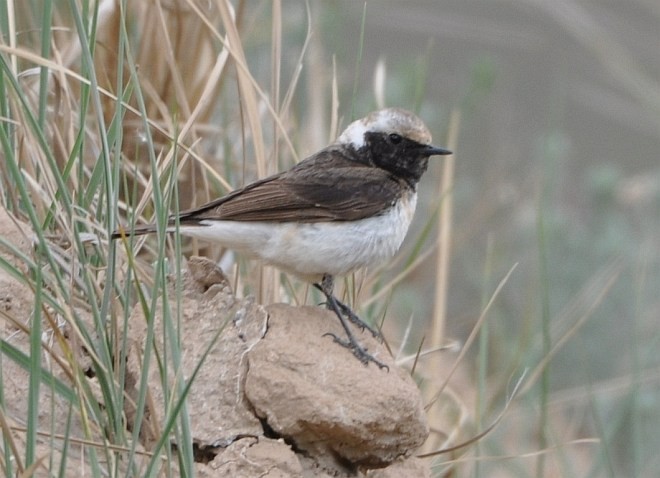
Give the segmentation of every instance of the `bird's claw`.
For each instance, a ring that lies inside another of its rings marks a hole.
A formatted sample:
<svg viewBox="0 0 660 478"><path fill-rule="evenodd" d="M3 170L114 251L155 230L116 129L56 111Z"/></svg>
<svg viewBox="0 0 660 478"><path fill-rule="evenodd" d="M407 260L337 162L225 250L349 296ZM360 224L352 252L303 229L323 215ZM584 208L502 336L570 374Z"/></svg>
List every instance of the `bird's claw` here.
<svg viewBox="0 0 660 478"><path fill-rule="evenodd" d="M383 342L383 337L380 331L372 327L361 319L349 309L347 310L342 310L346 315L348 319L362 331L368 330L372 335L375 338L381 343Z"/></svg>
<svg viewBox="0 0 660 478"><path fill-rule="evenodd" d="M389 373L389 366L380 361L371 355L367 350L367 349L360 344L351 337L347 340L342 339L332 332L328 332L322 335L332 337L333 341L345 348L349 349L358 360L365 365L368 365L371 361L381 369L386 369Z"/></svg>
<svg viewBox="0 0 660 478"><path fill-rule="evenodd" d="M352 310L352 309L345 304L337 300L336 302L342 314L347 318L355 325L359 327L361 331L367 330L371 333L373 337L377 339L382 343L383 341L383 337L380 331L374 328L364 321L357 316ZM326 301L326 305L329 309L333 310L333 306Z"/></svg>

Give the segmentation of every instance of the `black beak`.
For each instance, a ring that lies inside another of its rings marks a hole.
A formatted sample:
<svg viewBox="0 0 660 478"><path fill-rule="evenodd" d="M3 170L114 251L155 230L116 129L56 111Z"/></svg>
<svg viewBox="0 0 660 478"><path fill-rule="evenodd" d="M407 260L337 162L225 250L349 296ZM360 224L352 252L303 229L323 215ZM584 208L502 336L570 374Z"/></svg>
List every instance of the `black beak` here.
<svg viewBox="0 0 660 478"><path fill-rule="evenodd" d="M453 154L453 152L447 149L441 147L437 147L432 145L426 145L425 147L425 151L426 155L430 156L439 155L448 155Z"/></svg>

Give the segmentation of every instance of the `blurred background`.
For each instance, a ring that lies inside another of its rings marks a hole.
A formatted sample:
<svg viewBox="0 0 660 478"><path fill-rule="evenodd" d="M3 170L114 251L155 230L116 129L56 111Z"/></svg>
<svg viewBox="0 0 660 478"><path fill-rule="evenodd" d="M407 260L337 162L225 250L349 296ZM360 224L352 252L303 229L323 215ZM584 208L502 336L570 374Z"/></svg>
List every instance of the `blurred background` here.
<svg viewBox="0 0 660 478"><path fill-rule="evenodd" d="M660 60L660 3L649 1L536 1L445 0L403 2L323 2L312 5L322 56L312 66L331 69L333 55L338 66L342 110L352 104L354 81L358 84L352 107L358 114L373 109L376 71L386 65L385 104L415 108L431 126L436 144L444 143L451 109L460 109L461 119L455 166L453 230L446 338L465 340L483 309L484 300L514 263L517 267L488 316L488 376L503 386L514 371L533 366L543 354L541 321L548 318L553 345L562 340L548 365L551 402L564 411L565 422L556 422L555 437L599 438L599 445L574 445L586 454L584 463L567 465L555 476L654 476L660 466L660 368ZM398 317L414 316L418 338L429 332L424 318L432 315L435 270L430 266L418 269L397 289L388 315ZM435 206L442 167L438 162L419 186L423 199L416 227L421 228L426 216L422 208ZM505 425L499 439L507 453L527 453L534 430L513 437ZM527 476L514 464L481 465L514 476ZM361 34L364 39L361 62L356 72ZM538 412L532 399L528 412Z"/></svg>

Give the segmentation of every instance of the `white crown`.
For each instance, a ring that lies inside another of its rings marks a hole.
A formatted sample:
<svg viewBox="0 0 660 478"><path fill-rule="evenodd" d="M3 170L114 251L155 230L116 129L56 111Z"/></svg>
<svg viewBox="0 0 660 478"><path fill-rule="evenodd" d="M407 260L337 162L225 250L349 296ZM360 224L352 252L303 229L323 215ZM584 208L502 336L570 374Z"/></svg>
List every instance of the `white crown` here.
<svg viewBox="0 0 660 478"><path fill-rule="evenodd" d="M370 132L378 132L390 134L397 134L415 141L421 144L431 144L431 134L422 120L412 113L406 110L398 108L388 108L374 112L363 118L355 121L348 126L341 134L338 138L337 142L344 145L351 146L356 149L359 149L365 145L365 133Z"/></svg>

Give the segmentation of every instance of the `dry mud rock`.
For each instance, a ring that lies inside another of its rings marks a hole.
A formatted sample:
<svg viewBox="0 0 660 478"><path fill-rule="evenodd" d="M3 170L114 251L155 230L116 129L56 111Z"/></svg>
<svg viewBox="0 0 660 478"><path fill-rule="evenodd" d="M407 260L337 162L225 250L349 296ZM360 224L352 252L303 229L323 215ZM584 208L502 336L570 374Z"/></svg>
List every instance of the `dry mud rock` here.
<svg viewBox="0 0 660 478"><path fill-rule="evenodd" d="M396 366L386 354L386 350L365 332L360 338L371 350L378 351L378 358L388 363L390 371L380 369L372 364L365 366L358 362L349 351L333 343L331 339L322 335L329 330L341 335L338 322L332 313L316 307L294 307L280 304L267 307L269 326L268 333L250 353L245 392L256 413L277 435L289 438L297 447L324 460L339 461L367 467L383 467L419 446L426 439L428 432L419 396L414 392L415 386L406 372Z"/></svg>
<svg viewBox="0 0 660 478"><path fill-rule="evenodd" d="M13 471L18 473L18 466L12 452L3 449L11 441L21 459L25 457L30 375L28 371L6 355L7 350L1 350L1 374L3 427L4 441L0 441L0 452L5 456L11 456ZM30 331L35 313L35 291L20 280L0 267L0 337L4 344L27 356L30 354ZM30 226L16 219L0 206L0 258L23 276L28 277L34 273L17 254L33 259L32 230ZM81 469L86 469L88 457L80 447L70 446L65 457L57 439L53 440L45 433L37 437L35 455L40 463L32 471L31 476L55 476L47 469L59 470L66 476L78 476ZM39 431L62 435L69 430L72 435L83 437L82 426L78 416L70 414L70 403L47 386L42 385L39 390L39 411L36 425ZM54 330L47 321L42 320L42 365L55 378L67 383L69 378L60 365L67 365L65 354L55 337L67 335L66 324L51 310L44 307L59 326ZM95 430L87 437L91 441L104 439ZM76 354L79 350L72 346L68 349ZM3 463L0 472L1 476L7 464ZM66 339L71 343L71 336Z"/></svg>
<svg viewBox="0 0 660 478"><path fill-rule="evenodd" d="M190 373L207 352L206 357L193 383L187 403L197 452L203 462L197 465L202 476L280 476L284 477L393 476L366 471L391 466L405 477L428 476L428 471L416 460L408 458L425 440L429 433L418 389L407 373L394 364L385 348L367 333L358 333L359 338L376 357L389 365L389 372L372 365L364 366L350 352L323 335L330 331L340 336L342 331L334 314L318 307L293 307L281 304L263 307L249 300L236 300L219 270L206 259L192 258L184 282L181 311L183 372ZM129 356L128 370L131 383L138 384L146 327L138 307L130 321L133 352ZM153 437L147 431L160 429L162 411L153 408L145 418L149 423L143 423L143 444L148 448ZM155 368L149 373L153 403L162 403L160 379ZM155 337L161 337L160 325L156 325Z"/></svg>
<svg viewBox="0 0 660 478"><path fill-rule="evenodd" d="M236 299L221 271L207 259L191 258L180 289L180 365L176 368L168 357L167 378L170 391L177 376L188 380L201 361L186 401L194 443L197 475L205 477L411 477L430 477L427 464L410 456L428 436L428 427L417 387L406 373L394 364L385 348L367 333L355 332L372 354L389 365L389 372L372 365L364 366L350 352L323 335L329 332L343 335L336 316L319 307L293 307L279 304L264 308L250 300ZM162 304L154 319L154 346L146 352L147 324L139 306L135 308L129 320L125 412L128 428L141 427L139 450L148 451L164 426L166 398L153 349L164 350L162 339L173 333L162 328ZM4 341L29 354L29 323L34 307L34 291L0 269L0 332ZM29 373L4 356L2 364L5 421L19 430L26 422ZM65 434L67 427L73 437L85 436L77 418L67 425L68 403L41 386L39 428ZM30 227L17 222L0 207L0 233L4 241L27 256L31 256ZM49 334L59 333L77 358L75 362L86 372L92 365L79 336L65 324ZM67 454L67 475L76 476L80 470L89 468L88 456L81 447L70 447ZM49 456L35 476L50 464L58 469L61 457L45 437L38 445L38 456ZM138 425L134 404L144 372L149 384L147 407ZM28 276L30 272L9 250L0 246L0 257ZM52 349L43 356L46 365L52 356L66 356L51 339ZM174 282L168 293L169 312L177 310ZM14 441L19 448L23 448L23 432L15 432ZM91 373L86 379L93 391L99 387ZM148 372L142 369L147 352L152 356ZM56 366L53 372L61 381L69 380ZM101 436L93 436L98 443L105 439Z"/></svg>

